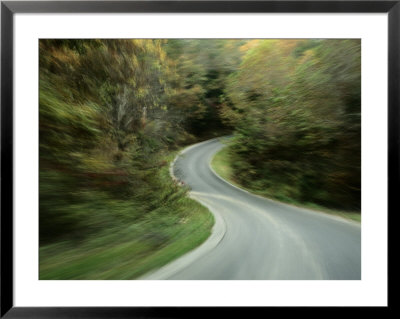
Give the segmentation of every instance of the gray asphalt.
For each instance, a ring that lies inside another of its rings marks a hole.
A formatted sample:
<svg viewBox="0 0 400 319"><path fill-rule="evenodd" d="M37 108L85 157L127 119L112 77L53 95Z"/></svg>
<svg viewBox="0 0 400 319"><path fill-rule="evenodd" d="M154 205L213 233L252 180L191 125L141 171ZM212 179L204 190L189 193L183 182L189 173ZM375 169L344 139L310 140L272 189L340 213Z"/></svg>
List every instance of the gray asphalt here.
<svg viewBox="0 0 400 319"><path fill-rule="evenodd" d="M279 280L361 280L361 224L337 217L281 203L252 195L231 185L217 176L211 169L209 163L214 154L224 146L219 140L211 140L193 147L183 154L176 160L173 170L175 175L191 188L192 196L221 217L225 224L225 234L216 247L167 279L180 280L196 279L201 280L258 280L262 279Z"/></svg>

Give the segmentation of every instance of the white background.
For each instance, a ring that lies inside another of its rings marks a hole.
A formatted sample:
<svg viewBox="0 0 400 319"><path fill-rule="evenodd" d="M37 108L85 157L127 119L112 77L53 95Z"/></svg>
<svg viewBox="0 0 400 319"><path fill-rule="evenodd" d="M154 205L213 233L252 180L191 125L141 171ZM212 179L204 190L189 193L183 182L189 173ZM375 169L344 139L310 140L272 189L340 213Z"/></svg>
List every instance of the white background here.
<svg viewBox="0 0 400 319"><path fill-rule="evenodd" d="M387 306L387 14L106 14L99 15L77 14L73 15L37 14L15 14L15 129L15 157L14 266L15 306L300 306ZM125 281L38 281L38 38L64 38L362 38L362 280L356 281Z"/></svg>

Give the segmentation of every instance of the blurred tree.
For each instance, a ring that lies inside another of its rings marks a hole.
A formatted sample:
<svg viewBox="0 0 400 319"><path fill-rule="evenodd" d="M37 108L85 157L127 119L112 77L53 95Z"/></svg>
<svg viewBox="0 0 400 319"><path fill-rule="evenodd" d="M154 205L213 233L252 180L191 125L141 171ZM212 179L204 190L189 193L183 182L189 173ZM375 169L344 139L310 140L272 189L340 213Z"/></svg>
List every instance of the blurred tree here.
<svg viewBox="0 0 400 319"><path fill-rule="evenodd" d="M90 218L78 214L70 205L87 201L86 196L95 192L107 192L109 196L121 199L128 196L137 196L148 191L148 187L156 189L157 177L154 173L163 163L162 154L182 140L184 119L182 114L176 114L168 104L172 93L171 85L174 75L174 68L163 48L165 40L40 40L40 112L39 116L40 172L40 224L41 240L48 240L74 232L82 234L86 232Z"/></svg>
<svg viewBox="0 0 400 319"><path fill-rule="evenodd" d="M238 71L230 76L229 84L226 91L231 103L224 105L222 113L226 121L235 126L237 136L233 149L236 156L234 162L237 178L247 185L284 198L293 198L297 200L350 209L360 208L360 84L360 42L356 40L260 40L245 44L249 48Z"/></svg>
<svg viewBox="0 0 400 319"><path fill-rule="evenodd" d="M226 98L224 94L227 78L231 74L236 71L241 59L240 45L246 42L241 40L205 40L168 40L166 51L168 55L175 63L177 72L176 77L174 94L171 98L171 104L178 106L186 112L185 117L188 119L186 123L186 129L190 132L196 135L202 135L212 132L223 132L230 128L228 122L223 123L220 115L221 111L221 107Z"/></svg>

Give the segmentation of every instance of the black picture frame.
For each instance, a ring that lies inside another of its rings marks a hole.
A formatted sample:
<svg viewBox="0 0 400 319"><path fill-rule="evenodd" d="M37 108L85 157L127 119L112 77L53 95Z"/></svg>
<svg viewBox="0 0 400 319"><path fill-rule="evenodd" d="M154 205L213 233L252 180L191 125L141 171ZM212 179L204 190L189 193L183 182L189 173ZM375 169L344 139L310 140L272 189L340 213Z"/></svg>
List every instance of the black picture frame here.
<svg viewBox="0 0 400 319"><path fill-rule="evenodd" d="M210 315L242 315L247 317L282 312L278 307L247 307L233 308L219 307L215 308L205 307L196 308L190 307L35 307L15 307L13 301L13 131L13 21L15 13L120 13L124 12L149 13L222 13L228 12L247 13L265 12L272 13L388 13L388 159L388 210L389 226L393 215L397 214L397 200L399 188L399 156L400 130L399 125L400 77L400 1L359 1L1 1L1 301L1 317L12 318L170 318L183 317L187 318ZM289 307L300 315L310 309L306 307ZM326 306L313 309L322 313L326 311ZM389 309L392 303L389 296L388 306L380 309ZM329 310L334 315L340 306ZM390 245L390 234L387 241Z"/></svg>

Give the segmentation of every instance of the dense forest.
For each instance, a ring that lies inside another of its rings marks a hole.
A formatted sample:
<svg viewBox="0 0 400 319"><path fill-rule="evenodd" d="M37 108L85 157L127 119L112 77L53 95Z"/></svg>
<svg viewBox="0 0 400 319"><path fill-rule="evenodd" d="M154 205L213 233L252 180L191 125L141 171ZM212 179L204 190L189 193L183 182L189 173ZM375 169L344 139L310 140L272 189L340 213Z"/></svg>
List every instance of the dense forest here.
<svg viewBox="0 0 400 319"><path fill-rule="evenodd" d="M129 279L134 278L177 257L203 242L210 234L214 219L208 210L186 196L188 189L173 182L168 173L169 164L179 150L186 145L217 136L231 135L227 149L235 180L245 187L263 192L266 196L299 203L313 203L332 208L355 211L360 210L361 186L361 46L358 40L161 40L129 39L59 40L39 40L40 89L39 108L39 163L40 279Z"/></svg>

